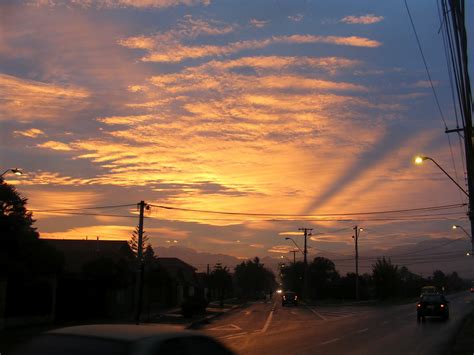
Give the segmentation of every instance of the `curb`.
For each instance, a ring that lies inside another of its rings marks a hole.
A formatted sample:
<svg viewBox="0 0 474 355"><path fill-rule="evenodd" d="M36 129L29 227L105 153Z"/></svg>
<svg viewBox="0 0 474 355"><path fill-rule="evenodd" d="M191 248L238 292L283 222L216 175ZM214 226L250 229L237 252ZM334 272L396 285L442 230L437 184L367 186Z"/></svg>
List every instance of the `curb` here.
<svg viewBox="0 0 474 355"><path fill-rule="evenodd" d="M232 311L238 308L242 307L246 305L246 303L242 303L242 304L235 305L225 311L203 317L203 318L196 320L192 322L185 327L187 329L197 329L201 326L208 323L212 320L222 315Z"/></svg>

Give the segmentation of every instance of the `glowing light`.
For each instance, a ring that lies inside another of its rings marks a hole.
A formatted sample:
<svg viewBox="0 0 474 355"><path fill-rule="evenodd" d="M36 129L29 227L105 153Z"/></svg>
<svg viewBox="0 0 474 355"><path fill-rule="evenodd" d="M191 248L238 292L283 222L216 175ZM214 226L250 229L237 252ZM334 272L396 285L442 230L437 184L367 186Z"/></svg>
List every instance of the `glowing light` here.
<svg viewBox="0 0 474 355"><path fill-rule="evenodd" d="M414 160L415 164L419 165L423 163L424 159L424 157L420 156L416 156Z"/></svg>

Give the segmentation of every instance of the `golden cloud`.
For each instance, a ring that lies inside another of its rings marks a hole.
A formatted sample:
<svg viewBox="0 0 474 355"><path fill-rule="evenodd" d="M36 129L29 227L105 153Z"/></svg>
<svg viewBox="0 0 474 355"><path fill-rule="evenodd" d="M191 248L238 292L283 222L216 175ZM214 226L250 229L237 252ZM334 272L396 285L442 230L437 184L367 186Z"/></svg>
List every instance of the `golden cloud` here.
<svg viewBox="0 0 474 355"><path fill-rule="evenodd" d="M26 122L42 119L50 120L57 119L58 115L63 115L67 112L76 112L88 106L89 92L84 89L73 87L67 87L44 83L36 81L27 80L4 74L0 74L0 92L2 95L2 105L0 105L0 120L8 120L15 119Z"/></svg>
<svg viewBox="0 0 474 355"><path fill-rule="evenodd" d="M243 50L260 49L276 43L297 44L319 43L372 48L381 46L381 42L363 37L353 36L344 37L340 36L290 35L292 36L275 36L270 38L259 40L249 40L234 42L223 46L209 45L185 45L173 36L168 33L155 37L146 37L142 36L123 39L117 43L129 48L137 48L149 50L149 55L144 56L141 60L145 62L180 62L186 59L194 59L215 56L225 56L243 51Z"/></svg>
<svg viewBox="0 0 474 355"><path fill-rule="evenodd" d="M34 128L24 131L14 131L14 134L17 135L31 138L35 138L39 136L44 136L46 135L42 130Z"/></svg>
<svg viewBox="0 0 474 355"><path fill-rule="evenodd" d="M60 151L71 151L72 149L69 145L61 142L55 141L48 141L37 145L37 147L50 149Z"/></svg>
<svg viewBox="0 0 474 355"><path fill-rule="evenodd" d="M382 16L377 16L373 14L366 14L368 15L360 16L347 16L341 19L340 23L341 22L349 24L372 24L380 22L385 18Z"/></svg>

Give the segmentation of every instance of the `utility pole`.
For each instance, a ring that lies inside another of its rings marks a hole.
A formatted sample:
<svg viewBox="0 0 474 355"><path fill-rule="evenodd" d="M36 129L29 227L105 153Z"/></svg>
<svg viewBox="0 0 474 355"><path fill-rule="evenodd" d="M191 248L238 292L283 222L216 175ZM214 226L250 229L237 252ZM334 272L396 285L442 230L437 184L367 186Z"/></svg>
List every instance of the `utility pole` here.
<svg viewBox="0 0 474 355"><path fill-rule="evenodd" d="M142 246L143 240L143 236L144 214L145 208L149 210L149 206L143 201L138 204L139 210L139 216L138 235L137 258L137 266L136 299L136 324L138 325L140 322L141 310L142 306L143 290L143 278L144 274L143 253Z"/></svg>
<svg viewBox="0 0 474 355"><path fill-rule="evenodd" d="M355 241L355 292L356 300L359 300L359 281L358 262L359 257L358 252L358 245L359 229L357 225L353 228L354 230L354 235L353 237Z"/></svg>
<svg viewBox="0 0 474 355"><path fill-rule="evenodd" d="M444 10L445 24L445 30L448 36L452 33L452 44L455 49L452 58L452 66L457 68L452 70L458 72L454 75L460 80L456 80L458 97L459 109L464 122L464 127L450 130L446 129L446 133L456 132L458 133L463 132L466 161L467 180L468 190L468 215L471 226L471 250L474 255L474 241L473 237L474 229L474 163L473 138L472 111L473 105L469 72L468 58L467 37L465 22L465 0L451 0L442 2ZM449 2L449 10L447 5Z"/></svg>
<svg viewBox="0 0 474 355"><path fill-rule="evenodd" d="M311 235L312 228L300 228L297 230L305 232L304 233L304 248L303 252L304 258L304 280L303 295L306 299L308 297L309 279L308 271L307 254L307 239L308 235Z"/></svg>
<svg viewBox="0 0 474 355"><path fill-rule="evenodd" d="M296 256L295 256L298 251L299 250L293 250L289 252L293 253L293 264L297 263L296 262Z"/></svg>

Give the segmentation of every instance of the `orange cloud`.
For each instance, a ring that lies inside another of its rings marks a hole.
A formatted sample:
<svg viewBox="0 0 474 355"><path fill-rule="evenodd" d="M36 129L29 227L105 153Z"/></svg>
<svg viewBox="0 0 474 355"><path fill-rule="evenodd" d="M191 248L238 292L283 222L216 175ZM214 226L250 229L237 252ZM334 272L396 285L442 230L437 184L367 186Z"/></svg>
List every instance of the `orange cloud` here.
<svg viewBox="0 0 474 355"><path fill-rule="evenodd" d="M234 42L223 46L211 45L197 45L191 46L182 44L174 37L170 38L169 34L164 34L157 38L140 36L121 40L118 43L126 47L145 49L149 51L148 55L144 56L141 60L145 62L180 62L186 59L194 59L215 56L224 56L240 52L244 50L259 49L278 43L296 44L317 43L327 43L336 45L340 45L373 48L381 46L381 42L363 37L353 36L346 37L334 36L299 35L283 36L276 36L261 40L249 40Z"/></svg>
<svg viewBox="0 0 474 355"><path fill-rule="evenodd" d="M34 128L24 131L14 131L14 134L21 136L32 138L35 138L39 136L44 136L46 135L42 130Z"/></svg>
<svg viewBox="0 0 474 355"><path fill-rule="evenodd" d="M382 16L377 16L373 14L366 14L368 15L360 16L347 16L341 19L340 23L341 22L349 24L372 24L380 22L385 18Z"/></svg>
<svg viewBox="0 0 474 355"><path fill-rule="evenodd" d="M2 104L0 107L0 120L14 118L24 122L27 122L40 119L52 120L67 112L76 112L88 106L89 92L84 89L73 87L67 87L44 83L36 81L28 80L0 73L0 92L2 92Z"/></svg>
<svg viewBox="0 0 474 355"><path fill-rule="evenodd" d="M70 146L64 143L56 141L47 141L47 142L40 144L36 145L41 148L46 148L59 151L71 151L72 149Z"/></svg>

